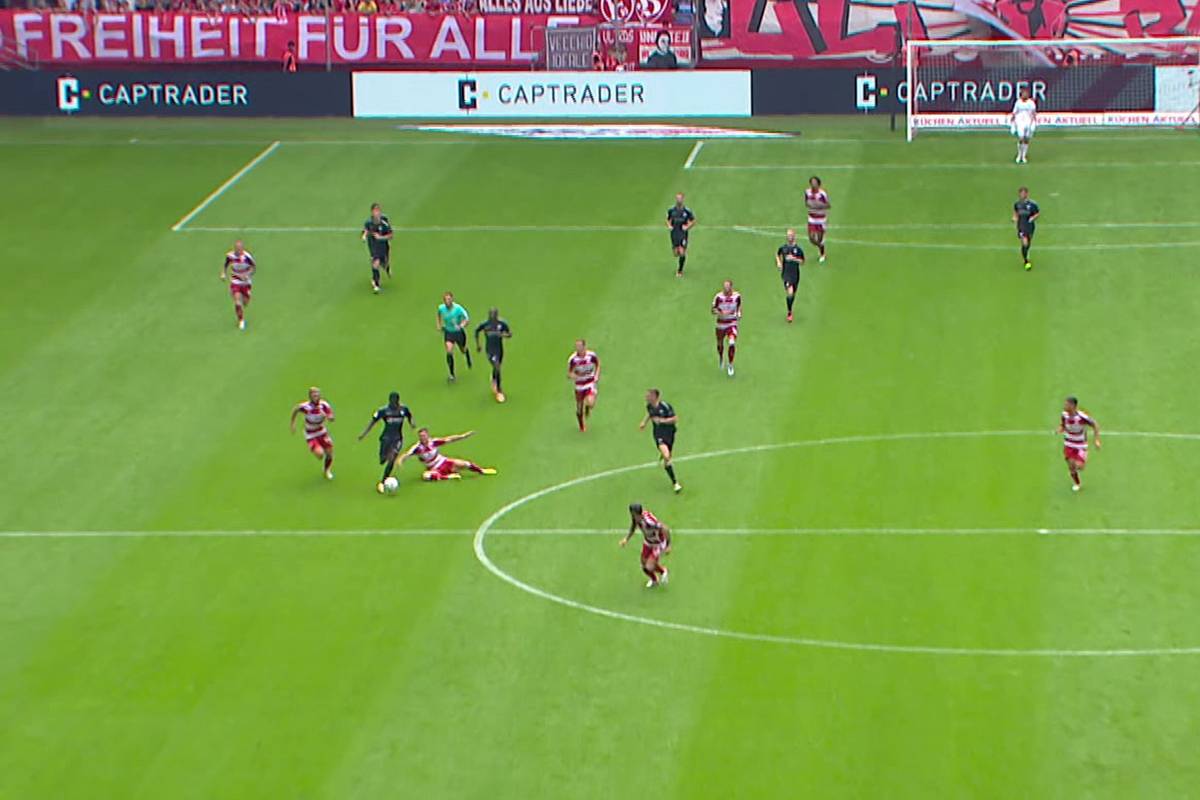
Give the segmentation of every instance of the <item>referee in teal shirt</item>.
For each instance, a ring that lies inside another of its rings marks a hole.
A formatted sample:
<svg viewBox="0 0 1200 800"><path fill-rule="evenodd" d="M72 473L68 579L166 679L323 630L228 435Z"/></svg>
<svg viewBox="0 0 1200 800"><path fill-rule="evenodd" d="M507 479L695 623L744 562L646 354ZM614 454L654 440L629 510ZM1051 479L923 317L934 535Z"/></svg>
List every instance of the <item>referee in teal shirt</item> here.
<svg viewBox="0 0 1200 800"><path fill-rule="evenodd" d="M466 327L469 323L469 315L463 307L455 302L453 294L448 291L443 297L443 303L437 307L437 326L443 336L450 382L456 381L454 350L456 345L465 356L468 368L472 367L471 355L467 345Z"/></svg>

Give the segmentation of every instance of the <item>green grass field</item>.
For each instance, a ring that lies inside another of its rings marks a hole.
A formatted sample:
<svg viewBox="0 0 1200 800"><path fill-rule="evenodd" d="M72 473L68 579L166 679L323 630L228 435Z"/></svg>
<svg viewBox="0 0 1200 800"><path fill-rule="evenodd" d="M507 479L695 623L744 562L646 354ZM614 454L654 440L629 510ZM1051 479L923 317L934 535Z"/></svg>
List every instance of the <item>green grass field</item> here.
<svg viewBox="0 0 1200 800"><path fill-rule="evenodd" d="M383 122L95 122L71 119L1 123L0 380L5 419L0 544L0 798L330 798L1185 797L1200 786L1200 589L1200 424L1196 420L1200 154L1190 133L1044 133L1024 166L1012 165L1013 143L1001 134L930 136L908 145L878 120L755 121L804 134L784 141L709 141L685 171L693 141L535 142L402 132ZM479 431L446 453L498 466L499 476L425 485L409 464L396 497L377 496L376 441L354 439L393 387L435 433ZM481 364L449 386L432 309L449 288L479 321L496 304L514 328L504 367L508 404L493 402ZM795 325L788 325L773 256L787 225L802 225L802 188L811 172L823 176L833 202L828 265L805 267ZM671 586L647 592L634 549L616 546L638 499L676 529ZM1107 438L1074 495L1052 429L1068 392L1097 417ZM287 416L315 382L336 408L337 480L326 483ZM646 387L659 386L681 415L676 464L685 492L675 497L638 422ZM725 276L745 295L736 378L717 371L708 304ZM564 361L580 335L604 360L599 404L588 434L577 432ZM397 225L394 279L375 297L357 231L375 199ZM223 253L239 235L260 262L247 332L238 332L219 270ZM698 216L685 280L676 280L662 215L680 189ZM1030 274L1022 271L1009 216L1020 183L1043 207ZM176 232L171 227L275 140L279 147Z"/></svg>

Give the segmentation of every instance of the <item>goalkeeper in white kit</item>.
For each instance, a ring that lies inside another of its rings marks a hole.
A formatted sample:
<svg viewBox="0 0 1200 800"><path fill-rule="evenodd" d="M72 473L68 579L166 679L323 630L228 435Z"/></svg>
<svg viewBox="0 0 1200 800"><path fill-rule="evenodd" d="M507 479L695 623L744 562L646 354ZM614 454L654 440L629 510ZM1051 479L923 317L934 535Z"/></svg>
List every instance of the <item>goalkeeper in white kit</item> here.
<svg viewBox="0 0 1200 800"><path fill-rule="evenodd" d="M1037 108L1028 88L1024 88L1019 91L1019 96L1013 107L1010 117L1011 132L1017 137L1018 145L1015 163L1026 163L1029 144L1035 130L1037 122Z"/></svg>

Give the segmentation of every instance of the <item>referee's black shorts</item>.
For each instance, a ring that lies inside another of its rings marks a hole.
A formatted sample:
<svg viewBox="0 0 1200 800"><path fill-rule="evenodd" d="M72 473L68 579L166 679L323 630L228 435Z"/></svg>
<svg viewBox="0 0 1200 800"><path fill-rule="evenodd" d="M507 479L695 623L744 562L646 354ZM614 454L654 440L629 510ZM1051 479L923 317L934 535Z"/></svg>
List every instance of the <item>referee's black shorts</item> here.
<svg viewBox="0 0 1200 800"><path fill-rule="evenodd" d="M466 348L466 336L465 331L461 330L451 331L447 331L443 330L444 341L448 342L452 342L462 348Z"/></svg>

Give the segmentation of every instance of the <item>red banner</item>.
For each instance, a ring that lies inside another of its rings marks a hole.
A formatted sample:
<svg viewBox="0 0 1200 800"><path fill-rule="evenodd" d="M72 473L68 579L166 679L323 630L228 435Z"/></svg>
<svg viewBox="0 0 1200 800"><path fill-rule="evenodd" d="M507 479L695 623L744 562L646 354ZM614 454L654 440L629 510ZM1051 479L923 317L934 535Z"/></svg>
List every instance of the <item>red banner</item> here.
<svg viewBox="0 0 1200 800"><path fill-rule="evenodd" d="M885 63L898 53L904 39L1031 39L1068 49L1074 39L1091 37L1116 39L1200 34L1200 0L1113 0L1101 3L1064 0L959 0L945 4L924 3L913 0L695 0L703 62L750 66L783 66L818 61L848 65L859 63Z"/></svg>
<svg viewBox="0 0 1200 800"><path fill-rule="evenodd" d="M41 64L84 65L164 63L187 64L253 62L279 62L292 41L300 64L377 64L425 66L526 67L540 55L544 28L550 25L597 24L598 18L581 16L522 15L518 16L412 15L367 15L351 14L248 17L237 15L170 13L98 13L90 14L33 12L0 10L0 41L30 61Z"/></svg>

